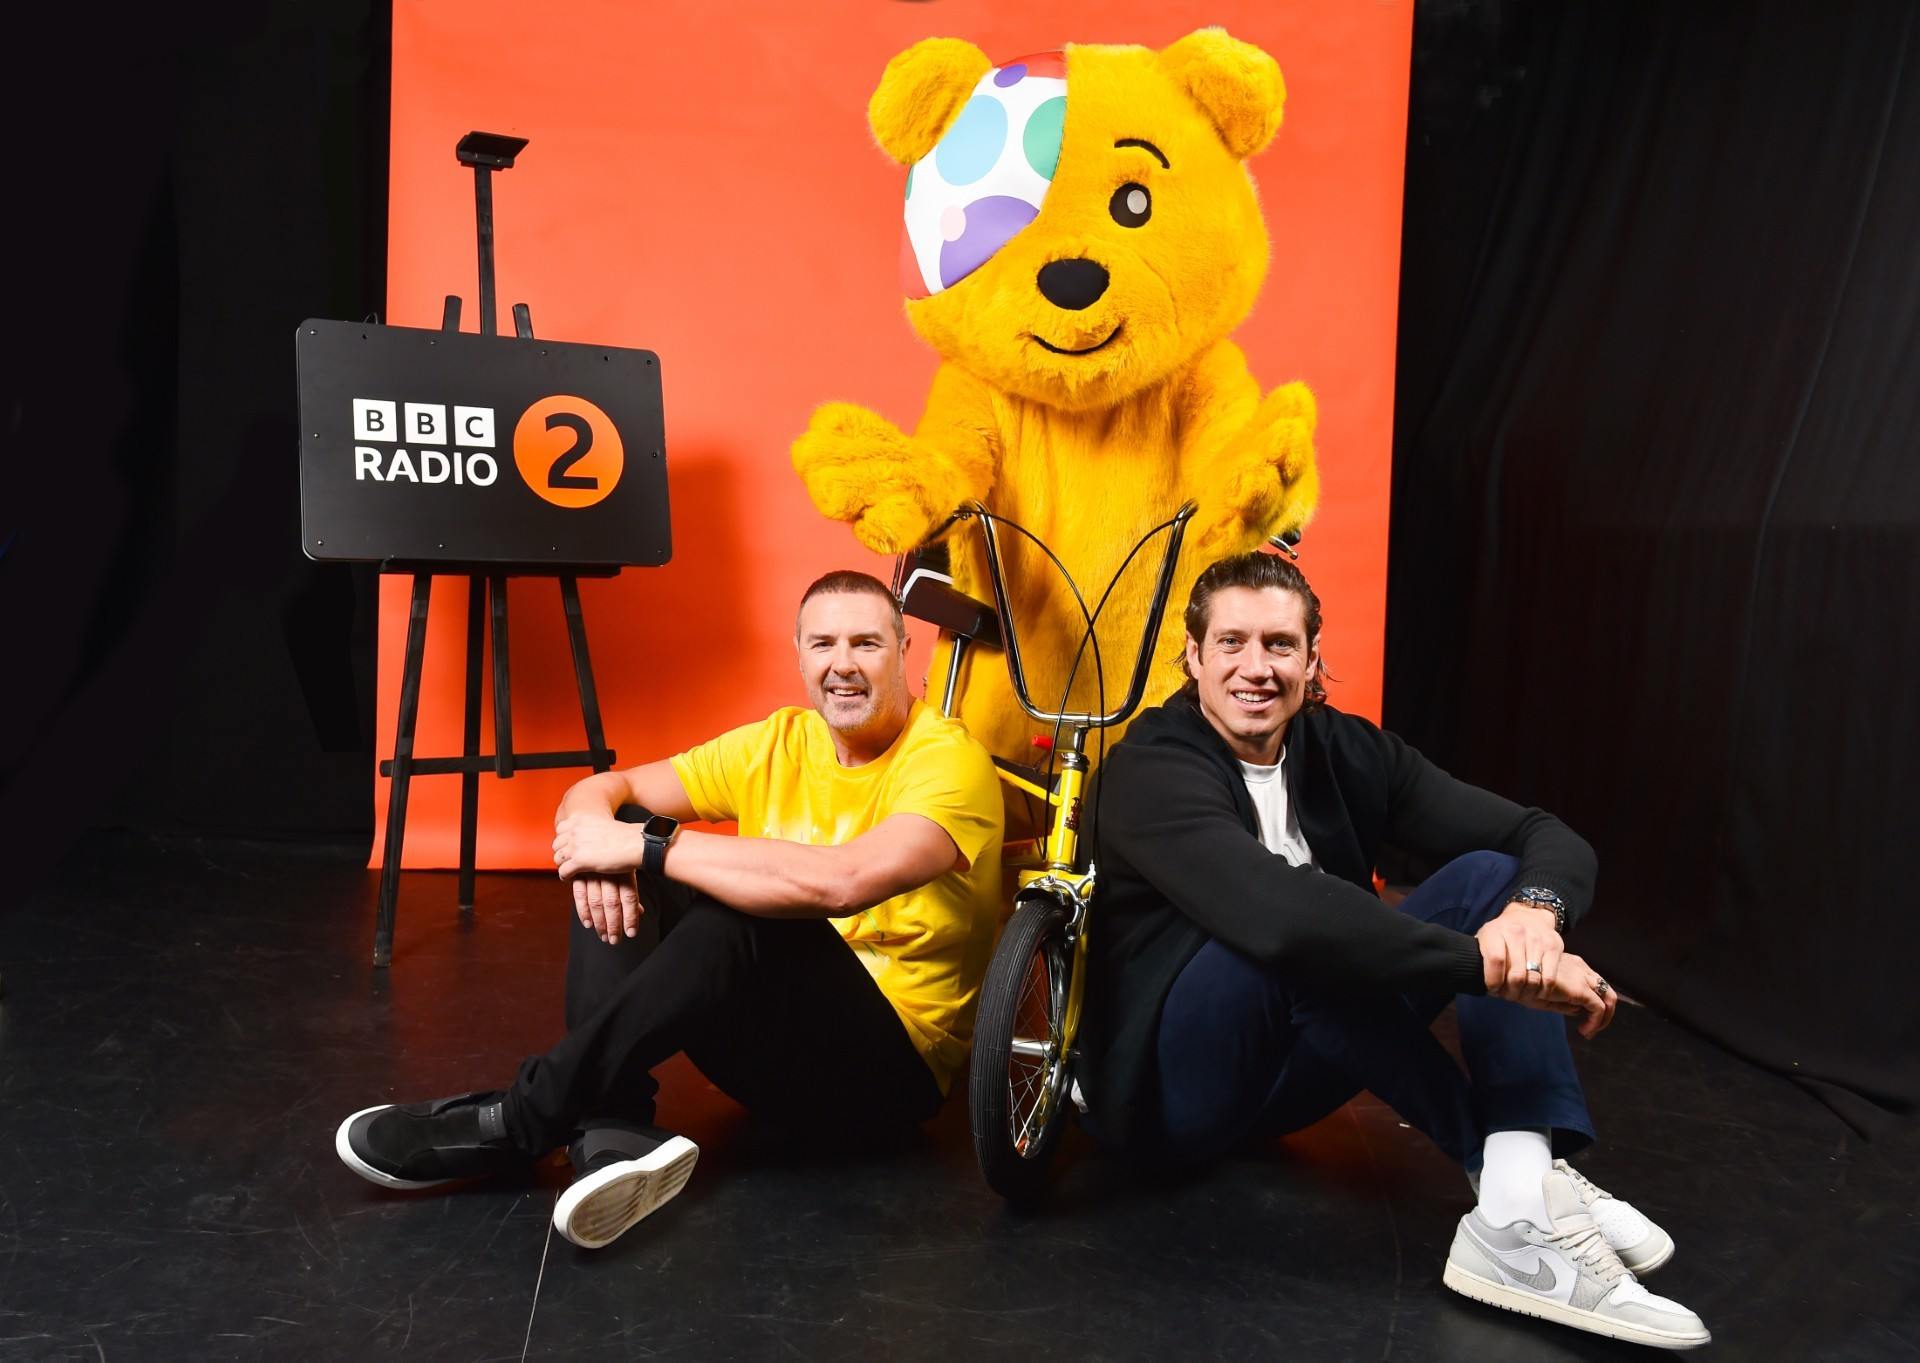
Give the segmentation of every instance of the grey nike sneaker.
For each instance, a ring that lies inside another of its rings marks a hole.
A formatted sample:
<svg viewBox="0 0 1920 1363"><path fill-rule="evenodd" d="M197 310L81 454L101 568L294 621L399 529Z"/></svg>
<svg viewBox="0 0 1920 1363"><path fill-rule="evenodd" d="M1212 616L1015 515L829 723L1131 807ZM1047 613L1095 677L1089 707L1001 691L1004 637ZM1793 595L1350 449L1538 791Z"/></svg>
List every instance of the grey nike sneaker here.
<svg viewBox="0 0 1920 1363"><path fill-rule="evenodd" d="M1566 1160L1554 1160L1554 1169L1566 1174L1574 1185L1584 1206L1593 1217L1610 1246L1618 1253L1625 1267L1638 1278L1644 1278L1668 1262L1675 1250L1674 1242L1667 1232L1628 1203L1594 1184Z"/></svg>
<svg viewBox="0 0 1920 1363"><path fill-rule="evenodd" d="M1555 1169L1544 1176L1542 1185L1551 1225L1543 1229L1523 1220L1495 1228L1474 1210L1460 1220L1442 1277L1448 1288L1479 1301L1617 1339L1670 1349L1689 1349L1708 1343L1712 1337L1698 1316L1678 1303L1647 1292L1612 1249L1569 1175Z"/></svg>

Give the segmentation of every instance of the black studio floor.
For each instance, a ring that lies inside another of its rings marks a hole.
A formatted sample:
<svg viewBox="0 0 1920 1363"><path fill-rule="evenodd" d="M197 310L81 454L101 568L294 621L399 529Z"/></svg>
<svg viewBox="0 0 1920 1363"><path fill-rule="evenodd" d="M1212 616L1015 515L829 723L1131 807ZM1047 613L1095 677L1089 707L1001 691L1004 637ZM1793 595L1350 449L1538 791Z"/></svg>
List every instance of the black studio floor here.
<svg viewBox="0 0 1920 1363"><path fill-rule="evenodd" d="M351 852L97 834L35 896L0 917L0 1359L1009 1359L1622 1359L1655 1355L1465 1302L1440 1285L1445 1248L1468 1194L1456 1171L1383 1108L1364 1100L1282 1146L1175 1184L1143 1184L1074 1138L1052 1202L1037 1215L1013 1216L977 1180L956 1101L915 1151L841 1161L784 1150L682 1064L666 1074L663 1108L704 1150L694 1181L679 1200L605 1252L587 1254L549 1235L548 1215L563 1175L438 1195L385 1194L347 1173L331 1151L335 1123L354 1108L504 1081L521 1054L549 1040L559 1009L564 907L546 877L483 876L475 921L459 922L450 875L406 876L392 971L369 968L373 881ZM1681 1248L1651 1285L1699 1310L1717 1336L1706 1355L1732 1359L1920 1359L1920 1139L1910 1125L1868 1145L1791 1084L1750 1068L1645 1010L1632 1007L1581 1061L1604 1138L1584 1167L1665 1221Z"/></svg>

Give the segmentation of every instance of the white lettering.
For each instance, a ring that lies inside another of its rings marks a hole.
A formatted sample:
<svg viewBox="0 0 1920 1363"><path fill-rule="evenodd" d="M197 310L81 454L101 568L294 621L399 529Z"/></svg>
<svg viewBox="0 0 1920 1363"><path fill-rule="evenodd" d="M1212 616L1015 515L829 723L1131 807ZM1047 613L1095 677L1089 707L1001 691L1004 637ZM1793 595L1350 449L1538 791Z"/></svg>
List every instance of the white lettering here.
<svg viewBox="0 0 1920 1363"><path fill-rule="evenodd" d="M402 446L389 452L360 443L354 446L354 478L359 481L443 484L451 480L454 485L492 486L499 474L495 457L483 450L418 449L417 442L446 445L450 433L468 443L491 445L495 439L494 409L482 407L454 407L455 423L451 427L446 424L446 406L354 398L355 433L361 438L386 442L400 439L397 414L404 405L406 438L417 447L412 451Z"/></svg>
<svg viewBox="0 0 1920 1363"><path fill-rule="evenodd" d="M445 444L445 429L446 409L443 405L414 403L405 403L406 427L406 438L411 444Z"/></svg>
<svg viewBox="0 0 1920 1363"><path fill-rule="evenodd" d="M494 409L482 407L454 406L454 436L464 444L488 448L493 448L495 442Z"/></svg>
<svg viewBox="0 0 1920 1363"><path fill-rule="evenodd" d="M397 420L395 402L356 398L352 400L354 427L354 438L358 441L382 441L394 439Z"/></svg>

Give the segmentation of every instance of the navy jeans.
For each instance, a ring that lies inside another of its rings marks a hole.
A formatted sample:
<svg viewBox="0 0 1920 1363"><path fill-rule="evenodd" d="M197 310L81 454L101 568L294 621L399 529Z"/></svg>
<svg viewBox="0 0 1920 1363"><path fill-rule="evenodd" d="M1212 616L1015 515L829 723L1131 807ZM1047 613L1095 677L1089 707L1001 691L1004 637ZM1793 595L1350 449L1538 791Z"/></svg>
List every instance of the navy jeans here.
<svg viewBox="0 0 1920 1363"><path fill-rule="evenodd" d="M1549 1129L1556 1155L1567 1155L1590 1144L1595 1135L1573 1064L1564 1016L1482 996L1341 993L1283 980L1218 942L1210 941L1184 968L1165 1001L1157 1042L1162 1130L1167 1152L1182 1159L1207 1159L1247 1141L1302 1129L1332 1112L1362 1090L1370 1091L1469 1170L1477 1170L1486 1132L1527 1128ZM1518 869L1513 857L1481 851L1452 860L1403 900L1400 912L1470 934L1502 910ZM1455 1003L1464 1072L1432 1033L1431 1024L1450 1002Z"/></svg>

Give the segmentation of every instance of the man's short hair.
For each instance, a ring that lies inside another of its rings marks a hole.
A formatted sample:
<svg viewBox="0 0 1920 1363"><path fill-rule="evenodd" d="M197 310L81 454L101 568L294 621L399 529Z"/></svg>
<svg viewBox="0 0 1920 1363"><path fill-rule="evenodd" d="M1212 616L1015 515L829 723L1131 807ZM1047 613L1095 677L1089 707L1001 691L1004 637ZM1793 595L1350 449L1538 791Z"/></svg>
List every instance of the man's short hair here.
<svg viewBox="0 0 1920 1363"><path fill-rule="evenodd" d="M887 602L897 640L905 640L904 619L899 601L890 588L870 574L856 570L836 570L820 577L807 587L796 611L796 630L799 614L808 602L818 596L838 594L867 594L877 596Z"/></svg>
<svg viewBox="0 0 1920 1363"><path fill-rule="evenodd" d="M1294 594L1303 602L1308 646L1319 638L1322 622L1320 601L1293 559L1281 554L1257 550L1215 561L1200 574L1193 585L1184 614L1185 631L1199 645L1204 647L1214 593L1227 588L1276 589ZM1323 682L1331 675L1320 661L1306 679L1306 709L1323 704L1328 697ZM1180 657L1180 666L1187 679L1183 689L1191 695L1198 687L1186 665L1184 645Z"/></svg>

